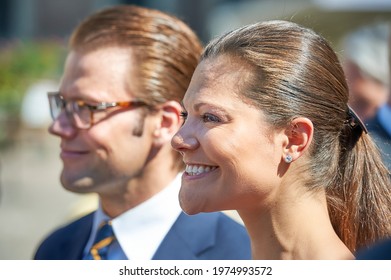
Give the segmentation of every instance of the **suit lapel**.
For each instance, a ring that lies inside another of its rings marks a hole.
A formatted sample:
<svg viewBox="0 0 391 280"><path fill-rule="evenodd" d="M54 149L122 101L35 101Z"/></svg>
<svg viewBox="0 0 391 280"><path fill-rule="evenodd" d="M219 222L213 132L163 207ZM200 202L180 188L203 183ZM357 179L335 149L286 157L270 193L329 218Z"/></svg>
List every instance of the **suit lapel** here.
<svg viewBox="0 0 391 280"><path fill-rule="evenodd" d="M74 260L78 260L82 259L84 249L90 235L91 229L92 229L93 213L92 213L79 220L75 226L70 229L68 233L69 235L63 243L62 246L62 251L66 259Z"/></svg>
<svg viewBox="0 0 391 280"><path fill-rule="evenodd" d="M211 247L213 247L215 243L218 216L216 213L204 214L200 214L191 216L181 213L176 221L162 242L152 259L164 259L168 260L177 259L182 259L189 260L198 259L199 254Z"/></svg>

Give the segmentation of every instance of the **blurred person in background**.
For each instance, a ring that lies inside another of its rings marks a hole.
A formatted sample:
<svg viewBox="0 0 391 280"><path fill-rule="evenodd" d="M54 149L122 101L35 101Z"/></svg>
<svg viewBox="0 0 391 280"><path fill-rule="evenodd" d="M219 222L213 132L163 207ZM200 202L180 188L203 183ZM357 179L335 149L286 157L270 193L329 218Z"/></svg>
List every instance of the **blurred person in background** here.
<svg viewBox="0 0 391 280"><path fill-rule="evenodd" d="M53 120L48 132L61 138L61 157L63 164L61 182L66 190L78 193L97 193L99 197L99 206L97 210L57 230L46 238L36 252L34 259L130 259L137 260L160 259L247 259L251 257L249 239L244 227L223 213L203 214L190 217L181 211L178 201L178 193L180 185L180 176L183 166L180 155L171 148L169 141L182 124L180 103L187 88L202 51L202 45L192 30L179 19L156 10L124 5L105 9L90 16L76 28L70 39L70 51L67 58L59 92L48 94Z"/></svg>
<svg viewBox="0 0 391 280"><path fill-rule="evenodd" d="M391 31L388 34L388 55L386 61L388 61L389 72L388 73L388 101L384 104L377 110L375 115L367 121L367 125L369 132L372 136L376 142L379 148L383 158L387 166L389 171L391 170L391 82L390 84L391 78ZM388 30L391 30L391 23L388 23Z"/></svg>
<svg viewBox="0 0 391 280"><path fill-rule="evenodd" d="M367 125L369 132L375 141L378 146L381 153L384 161L387 166L389 171L391 171L391 95L390 95L387 103L383 104L379 109L373 118L367 120Z"/></svg>
<svg viewBox="0 0 391 280"><path fill-rule="evenodd" d="M383 156L385 157L388 164L389 171L391 167L391 95L389 95L388 102L380 108L375 117L370 121L369 125L371 126L372 132L378 143L383 152ZM391 235L390 237L374 244L370 248L361 250L358 252L356 258L359 260L391 260ZM389 53L391 53L391 33L389 36ZM388 59L389 65L389 69L391 70L391 58L390 54ZM391 79L391 71L390 72L390 81Z"/></svg>
<svg viewBox="0 0 391 280"><path fill-rule="evenodd" d="M375 115L378 109L387 101L389 80L389 72L387 60L388 54L388 49L387 44L388 40L389 26L387 23L381 22L361 27L347 34L342 41L342 62L350 91L349 104L364 122Z"/></svg>

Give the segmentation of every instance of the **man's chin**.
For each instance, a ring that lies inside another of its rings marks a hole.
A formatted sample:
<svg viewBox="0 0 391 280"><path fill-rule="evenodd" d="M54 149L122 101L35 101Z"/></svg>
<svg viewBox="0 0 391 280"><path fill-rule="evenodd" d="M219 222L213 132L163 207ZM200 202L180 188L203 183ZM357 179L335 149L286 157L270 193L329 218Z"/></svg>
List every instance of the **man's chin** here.
<svg viewBox="0 0 391 280"><path fill-rule="evenodd" d="M67 178L64 176L61 177L61 182L64 188L68 191L76 193L90 193L94 191L94 187L93 180L90 178L85 178L87 177L76 179L71 179Z"/></svg>

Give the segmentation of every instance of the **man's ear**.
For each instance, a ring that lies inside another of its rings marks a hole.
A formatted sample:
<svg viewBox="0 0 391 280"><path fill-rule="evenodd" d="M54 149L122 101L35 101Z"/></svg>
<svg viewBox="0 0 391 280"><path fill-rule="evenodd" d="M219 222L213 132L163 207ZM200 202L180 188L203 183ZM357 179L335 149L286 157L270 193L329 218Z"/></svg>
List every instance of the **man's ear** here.
<svg viewBox="0 0 391 280"><path fill-rule="evenodd" d="M282 159L286 161L286 157L290 155L290 161L294 161L301 157L306 150L308 150L312 141L314 130L312 121L307 118L299 117L294 119L289 127L286 131L287 139L288 140L284 148Z"/></svg>
<svg viewBox="0 0 391 280"><path fill-rule="evenodd" d="M155 129L153 133L154 138L154 142L157 146L161 146L166 143L170 143L171 139L177 131L178 131L182 124L182 120L181 115L182 107L180 103L176 101L171 100L159 105L159 111L158 115L159 117L158 122Z"/></svg>

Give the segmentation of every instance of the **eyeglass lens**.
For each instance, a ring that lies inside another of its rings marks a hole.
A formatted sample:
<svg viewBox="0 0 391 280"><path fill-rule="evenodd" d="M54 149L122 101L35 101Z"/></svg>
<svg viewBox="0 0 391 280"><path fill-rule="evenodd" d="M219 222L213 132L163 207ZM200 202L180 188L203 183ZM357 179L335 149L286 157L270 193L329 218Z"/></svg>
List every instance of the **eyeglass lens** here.
<svg viewBox="0 0 391 280"><path fill-rule="evenodd" d="M91 110L80 101L67 101L61 98L59 94L49 95L49 100L51 115L53 120L57 119L64 110L68 118L79 128L86 128L90 127L91 123Z"/></svg>
<svg viewBox="0 0 391 280"><path fill-rule="evenodd" d="M68 112L72 112L73 117L76 125L80 128L87 128L91 125L92 119L92 113L90 109L80 101L74 101L72 102L68 102L67 107L68 107L66 111Z"/></svg>

